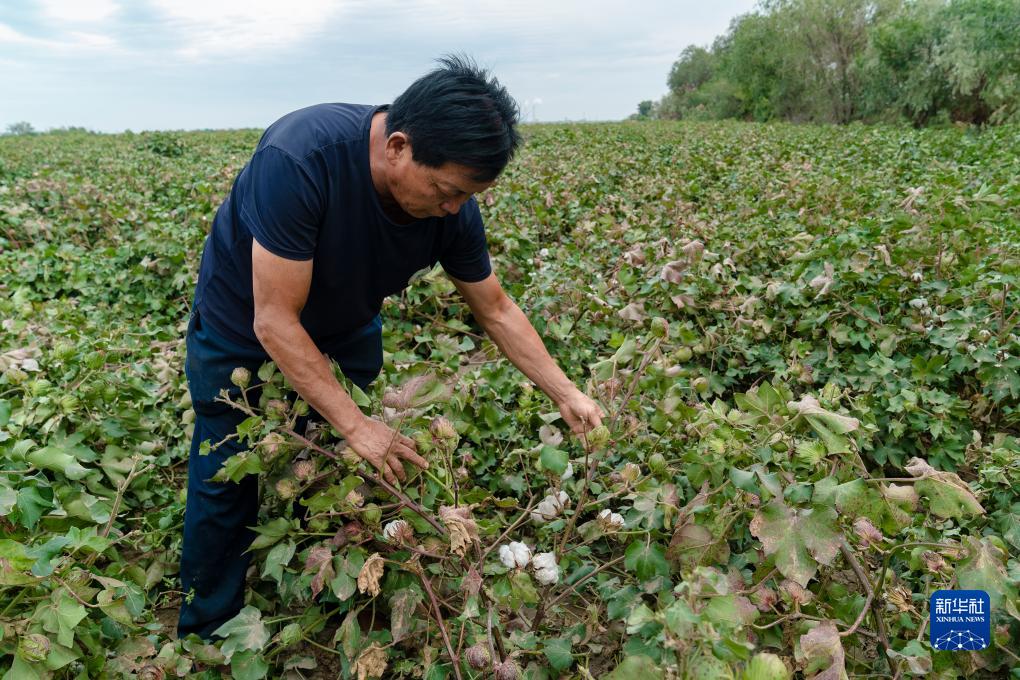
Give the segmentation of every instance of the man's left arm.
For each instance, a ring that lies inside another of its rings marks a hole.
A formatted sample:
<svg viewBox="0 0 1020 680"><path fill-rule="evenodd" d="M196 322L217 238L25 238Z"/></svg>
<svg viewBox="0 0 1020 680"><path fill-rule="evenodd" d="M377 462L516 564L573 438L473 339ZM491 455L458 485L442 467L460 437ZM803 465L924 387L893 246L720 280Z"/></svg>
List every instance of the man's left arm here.
<svg viewBox="0 0 1020 680"><path fill-rule="evenodd" d="M600 425L604 414L601 408L571 382L552 358L535 329L516 303L506 296L494 273L481 281L470 283L450 278L466 301L483 329L507 358L542 390L557 406L562 416L573 432L579 434Z"/></svg>

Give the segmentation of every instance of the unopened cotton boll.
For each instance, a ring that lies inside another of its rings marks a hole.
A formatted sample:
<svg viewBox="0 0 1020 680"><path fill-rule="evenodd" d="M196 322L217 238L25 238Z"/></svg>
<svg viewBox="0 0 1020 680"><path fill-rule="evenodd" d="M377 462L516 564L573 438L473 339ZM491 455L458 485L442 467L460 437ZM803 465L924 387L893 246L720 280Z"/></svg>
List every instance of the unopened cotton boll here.
<svg viewBox="0 0 1020 680"><path fill-rule="evenodd" d="M413 532L409 524L404 520L395 520L386 524L383 530L383 534L386 539L393 542L403 542L413 540Z"/></svg>
<svg viewBox="0 0 1020 680"><path fill-rule="evenodd" d="M532 565L535 570L535 575L540 584L545 585L552 585L558 582L559 578L559 568L554 554L550 552L536 554L532 560Z"/></svg>

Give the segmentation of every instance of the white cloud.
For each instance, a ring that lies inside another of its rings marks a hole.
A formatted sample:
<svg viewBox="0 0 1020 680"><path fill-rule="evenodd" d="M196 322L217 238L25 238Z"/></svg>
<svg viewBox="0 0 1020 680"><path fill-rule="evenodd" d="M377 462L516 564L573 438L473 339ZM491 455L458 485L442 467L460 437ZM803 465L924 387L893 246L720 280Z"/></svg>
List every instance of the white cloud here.
<svg viewBox="0 0 1020 680"><path fill-rule="evenodd" d="M55 52L64 54L84 49L101 50L111 50L117 47L116 41L108 36L90 32L71 32L58 39L40 38L24 34L6 24L0 23L0 44L18 45L45 50L49 53Z"/></svg>
<svg viewBox="0 0 1020 680"><path fill-rule="evenodd" d="M108 19L119 9L117 3L112 0L39 0L40 8L47 17L61 21L77 23L86 22L98 22Z"/></svg>
<svg viewBox="0 0 1020 680"><path fill-rule="evenodd" d="M233 55L242 60L261 50L269 50L287 47L316 32L327 28L326 22L339 12L338 3L327 0L291 0L287 3L276 0L152 0L153 7L162 14L167 26L179 36L178 54L195 60L215 56Z"/></svg>

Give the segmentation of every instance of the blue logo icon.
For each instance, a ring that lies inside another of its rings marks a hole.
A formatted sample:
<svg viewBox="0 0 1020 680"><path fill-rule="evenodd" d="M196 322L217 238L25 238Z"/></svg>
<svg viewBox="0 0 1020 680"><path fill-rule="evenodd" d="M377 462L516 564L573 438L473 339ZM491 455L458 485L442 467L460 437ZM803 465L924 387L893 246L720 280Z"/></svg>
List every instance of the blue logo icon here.
<svg viewBox="0 0 1020 680"><path fill-rule="evenodd" d="M984 590L939 590L932 594L930 600L930 643L935 650L958 651L976 651L984 649L989 646L991 638L991 611L989 595Z"/></svg>

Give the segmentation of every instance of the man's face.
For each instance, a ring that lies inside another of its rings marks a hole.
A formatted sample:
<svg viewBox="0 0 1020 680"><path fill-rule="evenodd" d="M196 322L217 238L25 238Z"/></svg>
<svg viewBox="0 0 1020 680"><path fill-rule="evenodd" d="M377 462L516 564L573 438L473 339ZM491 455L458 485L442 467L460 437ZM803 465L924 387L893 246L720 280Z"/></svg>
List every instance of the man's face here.
<svg viewBox="0 0 1020 680"><path fill-rule="evenodd" d="M473 195L491 187L495 182L482 182L472 179L473 169L449 162L435 169L415 162L411 156L410 146L406 144L399 154L391 160L390 189L394 199L406 213L416 218L441 217L457 213L462 205Z"/></svg>

